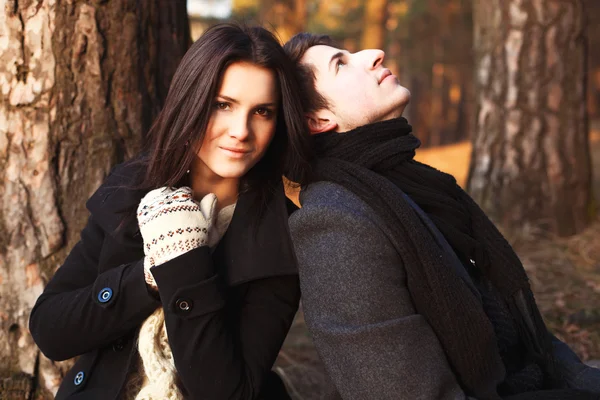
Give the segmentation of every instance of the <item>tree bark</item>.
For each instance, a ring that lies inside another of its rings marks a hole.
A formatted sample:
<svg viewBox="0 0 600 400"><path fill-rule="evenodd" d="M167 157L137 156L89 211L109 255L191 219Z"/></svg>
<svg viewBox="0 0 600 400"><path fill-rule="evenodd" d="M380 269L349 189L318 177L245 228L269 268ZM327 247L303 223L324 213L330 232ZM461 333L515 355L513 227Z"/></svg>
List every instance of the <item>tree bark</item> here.
<svg viewBox="0 0 600 400"><path fill-rule="evenodd" d="M586 42L582 0L475 0L474 5L477 102L476 123L468 189L474 198L492 218L509 230L533 229L565 236L580 232L592 218L591 173L588 124L586 109Z"/></svg>
<svg viewBox="0 0 600 400"><path fill-rule="evenodd" d="M28 331L29 313L45 284L77 241L88 215L84 203L104 179L112 165L132 156L139 150L145 133L162 105L174 69L190 42L185 0L145 2L142 8L136 0L89 1L79 0L4 0L0 13L0 51L4 57L0 69L0 285L0 398L30 399L36 389L36 398L46 398L55 393L69 362L53 363L40 354Z"/></svg>

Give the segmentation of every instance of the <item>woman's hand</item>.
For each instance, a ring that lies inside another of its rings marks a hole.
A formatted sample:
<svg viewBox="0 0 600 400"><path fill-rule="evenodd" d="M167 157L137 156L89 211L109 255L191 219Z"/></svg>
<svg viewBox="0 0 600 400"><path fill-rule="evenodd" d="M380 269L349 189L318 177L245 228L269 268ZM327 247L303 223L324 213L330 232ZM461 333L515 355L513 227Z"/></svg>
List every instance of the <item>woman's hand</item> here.
<svg viewBox="0 0 600 400"><path fill-rule="evenodd" d="M208 245L210 232L216 219L217 201L216 195L212 193L205 196L199 203L194 200L192 190L188 187L184 187L174 190L165 187L149 191L140 202L137 212L138 223L143 240L145 257L144 266L146 281L150 286L156 288L156 284L150 271L151 267L162 264L197 247Z"/></svg>

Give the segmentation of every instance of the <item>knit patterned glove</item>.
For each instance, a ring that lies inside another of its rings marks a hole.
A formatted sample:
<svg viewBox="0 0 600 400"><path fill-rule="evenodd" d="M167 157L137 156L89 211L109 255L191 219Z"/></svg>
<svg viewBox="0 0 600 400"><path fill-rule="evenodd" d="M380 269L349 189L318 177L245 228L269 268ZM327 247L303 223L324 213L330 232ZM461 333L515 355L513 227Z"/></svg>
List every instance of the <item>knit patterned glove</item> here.
<svg viewBox="0 0 600 400"><path fill-rule="evenodd" d="M205 196L200 203L194 201L192 190L188 187L184 187L174 190L165 187L149 191L140 202L137 212L138 225L143 239L145 257L144 261L145 281L153 288L157 287L151 272L150 268L164 263L200 246L208 245L209 237L214 222L216 218L217 198L215 194L211 193Z"/></svg>

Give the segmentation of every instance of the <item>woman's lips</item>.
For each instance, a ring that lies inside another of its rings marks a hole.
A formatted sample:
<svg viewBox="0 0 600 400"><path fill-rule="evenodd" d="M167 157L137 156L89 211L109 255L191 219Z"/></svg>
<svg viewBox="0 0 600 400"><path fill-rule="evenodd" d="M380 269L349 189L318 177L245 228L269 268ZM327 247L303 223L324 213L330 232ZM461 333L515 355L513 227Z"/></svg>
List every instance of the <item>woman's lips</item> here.
<svg viewBox="0 0 600 400"><path fill-rule="evenodd" d="M219 146L219 150L220 148L224 153L230 157L235 158L241 158L245 156L246 154L250 152L250 150L246 149L242 149L230 147L225 147Z"/></svg>

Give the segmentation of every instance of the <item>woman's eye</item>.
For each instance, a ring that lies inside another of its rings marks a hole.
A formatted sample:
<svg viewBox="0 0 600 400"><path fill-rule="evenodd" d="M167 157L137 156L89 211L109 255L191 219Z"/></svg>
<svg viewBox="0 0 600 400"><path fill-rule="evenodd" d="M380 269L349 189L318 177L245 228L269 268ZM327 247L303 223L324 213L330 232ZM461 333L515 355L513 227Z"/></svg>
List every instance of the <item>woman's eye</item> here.
<svg viewBox="0 0 600 400"><path fill-rule="evenodd" d="M219 110L228 110L230 107L228 103L222 102L218 102L217 101L216 106Z"/></svg>
<svg viewBox="0 0 600 400"><path fill-rule="evenodd" d="M336 63L336 70L339 70L339 67L342 66L346 65L342 59L338 59Z"/></svg>
<svg viewBox="0 0 600 400"><path fill-rule="evenodd" d="M258 115L265 116L270 116L272 115L272 111L267 108L259 108L254 112Z"/></svg>

